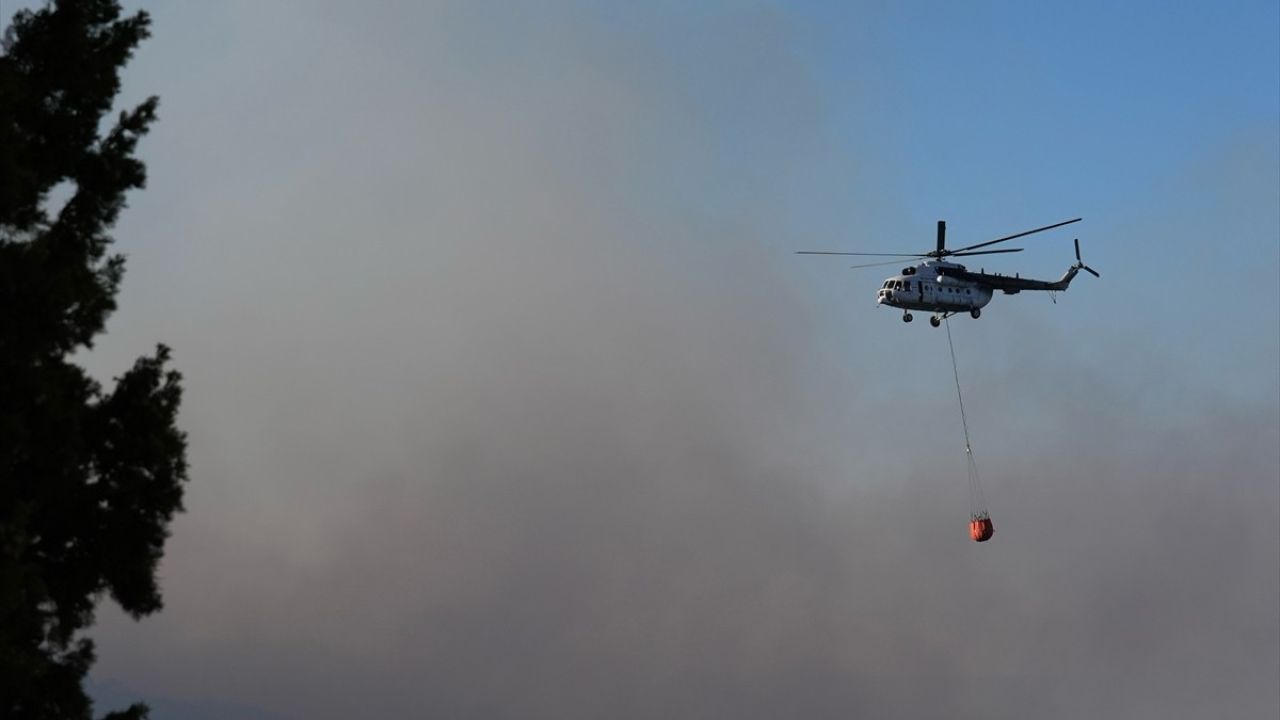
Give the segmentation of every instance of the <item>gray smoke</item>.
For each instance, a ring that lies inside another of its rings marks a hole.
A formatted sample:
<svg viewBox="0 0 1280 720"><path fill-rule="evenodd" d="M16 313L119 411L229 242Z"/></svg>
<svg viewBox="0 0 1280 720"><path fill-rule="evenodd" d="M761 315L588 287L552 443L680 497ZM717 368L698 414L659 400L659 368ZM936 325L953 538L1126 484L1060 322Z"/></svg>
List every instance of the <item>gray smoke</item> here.
<svg viewBox="0 0 1280 720"><path fill-rule="evenodd" d="M166 611L136 625L103 608L98 674L145 697L252 704L287 717L629 718L926 717L1269 717L1280 707L1280 491L1276 378L1255 403L1224 400L1155 357L1140 387L1106 357L1124 356L1119 338L1072 339L1052 329L1053 313L1010 310L1007 323L953 323L996 537L983 547L968 541L963 455L944 337L869 310L872 276L830 307L794 262L787 210L792 173L827 154L825 114L795 49L802 39L778 10L752 4L713 9L485 8L462 2L382 13L314 4L201 10L229 44L168 74L130 79L163 95L165 114L150 142L152 188L135 198L119 233L132 257L120 314L93 361L108 371L143 342L169 341L186 376L193 484L163 565ZM153 53L183 57L182 17L158 11Z"/></svg>

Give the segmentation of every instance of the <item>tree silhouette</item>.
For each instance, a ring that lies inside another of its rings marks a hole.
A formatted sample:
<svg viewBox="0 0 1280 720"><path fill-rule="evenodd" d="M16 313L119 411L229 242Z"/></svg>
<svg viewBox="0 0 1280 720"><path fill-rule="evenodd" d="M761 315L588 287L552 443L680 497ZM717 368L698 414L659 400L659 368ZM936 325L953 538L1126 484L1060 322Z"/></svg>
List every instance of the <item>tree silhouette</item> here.
<svg viewBox="0 0 1280 720"><path fill-rule="evenodd" d="M181 394L179 373L165 368L170 352L163 346L136 361L107 392L68 358L71 353L89 347L111 313L124 267L123 256L110 254L110 231L124 205L126 191L144 186L146 168L132 154L155 117L156 97L120 114L109 130L103 122L120 88L119 71L150 31L146 12L124 17L116 0L60 0L35 11L19 11L5 33L0 51L0 716L12 719L91 718L92 706L81 685L94 659L93 643L81 634L92 623L95 604L107 593L136 619L162 607L155 574L173 513L180 511L186 473L185 436L175 425ZM107 718L143 718L147 708L139 704ZM70 196L59 209L46 208L52 195Z"/></svg>

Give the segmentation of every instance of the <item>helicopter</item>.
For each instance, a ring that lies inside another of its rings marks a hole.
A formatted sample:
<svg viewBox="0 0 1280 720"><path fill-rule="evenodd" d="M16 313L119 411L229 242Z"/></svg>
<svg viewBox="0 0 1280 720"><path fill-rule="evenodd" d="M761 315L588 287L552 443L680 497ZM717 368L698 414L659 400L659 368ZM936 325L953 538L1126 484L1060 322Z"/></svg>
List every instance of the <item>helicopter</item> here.
<svg viewBox="0 0 1280 720"><path fill-rule="evenodd" d="M901 258L927 258L916 265L903 268L900 275L886 279L877 293L877 304L902 308L904 323L913 321L912 310L933 312L929 323L937 328L943 320L966 311L975 319L981 316L981 308L989 303L998 289L1009 296L1024 291L1065 291L1081 269L1099 278L1100 274L1081 261L1079 241L1075 240L1076 262L1057 280L1022 279L1018 274L1011 276L968 271L963 265L945 259L955 257L1021 252L1022 248L983 250L978 249L1078 222L1083 218L1077 218L956 249L946 249L945 244L946 222L938 220L936 249L925 253L873 253L818 251L798 251L797 254L815 255L889 256ZM859 268L893 265L901 260L851 266Z"/></svg>

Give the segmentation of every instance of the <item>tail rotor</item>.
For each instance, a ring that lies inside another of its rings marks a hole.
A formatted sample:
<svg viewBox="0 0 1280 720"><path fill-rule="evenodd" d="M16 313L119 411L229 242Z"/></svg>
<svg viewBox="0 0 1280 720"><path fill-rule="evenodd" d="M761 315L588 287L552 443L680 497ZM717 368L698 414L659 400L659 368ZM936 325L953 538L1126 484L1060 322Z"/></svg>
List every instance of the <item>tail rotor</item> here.
<svg viewBox="0 0 1280 720"><path fill-rule="evenodd" d="M1094 276L1100 278L1100 274L1098 272L1087 266L1082 262L1078 238L1074 240L1075 248L1075 253L1077 261L1075 265L1076 268L1085 270Z"/></svg>

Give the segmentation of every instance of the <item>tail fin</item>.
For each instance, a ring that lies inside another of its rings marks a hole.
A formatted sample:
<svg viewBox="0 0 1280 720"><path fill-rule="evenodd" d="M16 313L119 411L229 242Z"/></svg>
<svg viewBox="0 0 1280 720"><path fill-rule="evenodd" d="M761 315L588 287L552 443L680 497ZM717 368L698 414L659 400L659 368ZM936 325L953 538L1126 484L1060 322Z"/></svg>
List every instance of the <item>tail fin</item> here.
<svg viewBox="0 0 1280 720"><path fill-rule="evenodd" d="M1065 291L1078 273L1080 268L1074 265L1069 268L1059 280L1050 283L1050 289L1056 291Z"/></svg>

